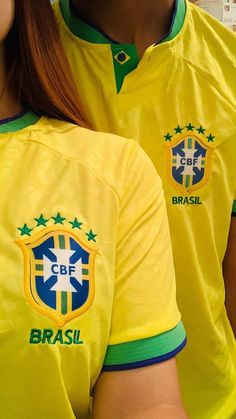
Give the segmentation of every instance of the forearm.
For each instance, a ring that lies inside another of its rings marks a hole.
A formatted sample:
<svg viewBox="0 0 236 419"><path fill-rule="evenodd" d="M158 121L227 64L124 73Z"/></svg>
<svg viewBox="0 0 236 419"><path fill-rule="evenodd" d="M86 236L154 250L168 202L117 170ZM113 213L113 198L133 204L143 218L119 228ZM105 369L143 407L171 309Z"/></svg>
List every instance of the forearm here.
<svg viewBox="0 0 236 419"><path fill-rule="evenodd" d="M131 411L126 411L126 409L122 408L115 412L113 411L112 413L106 412L104 417L104 409L100 414L98 410L93 413L93 419L104 419L105 416L108 419L167 419L187 419L187 416L182 406L175 406L167 404L163 404L158 406L152 407L145 409L134 409Z"/></svg>
<svg viewBox="0 0 236 419"><path fill-rule="evenodd" d="M174 419L187 419L187 416L183 408L180 406L160 405L160 406L153 408L143 410L138 412L130 413L126 415L122 418L123 417L118 417L121 419Z"/></svg>
<svg viewBox="0 0 236 419"><path fill-rule="evenodd" d="M129 370L125 371L105 372L101 374L97 382L94 390L93 419L187 419L182 403L178 381L175 359L173 358L164 362L146 367Z"/></svg>

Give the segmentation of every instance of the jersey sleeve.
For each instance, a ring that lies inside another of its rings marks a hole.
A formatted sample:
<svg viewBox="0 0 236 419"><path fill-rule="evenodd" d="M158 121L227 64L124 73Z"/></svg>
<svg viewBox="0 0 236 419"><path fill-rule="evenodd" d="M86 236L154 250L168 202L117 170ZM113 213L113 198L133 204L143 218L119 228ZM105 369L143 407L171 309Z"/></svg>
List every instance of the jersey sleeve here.
<svg viewBox="0 0 236 419"><path fill-rule="evenodd" d="M110 337L103 367L104 371L130 369L153 364L166 360L174 356L185 346L186 340L185 331L181 321L176 301L176 295L175 278L169 229L165 204L161 182L150 160L139 147L135 144L135 152L127 168L128 174L124 183L123 192L120 203L120 219L117 239L116 258L115 285Z"/></svg>

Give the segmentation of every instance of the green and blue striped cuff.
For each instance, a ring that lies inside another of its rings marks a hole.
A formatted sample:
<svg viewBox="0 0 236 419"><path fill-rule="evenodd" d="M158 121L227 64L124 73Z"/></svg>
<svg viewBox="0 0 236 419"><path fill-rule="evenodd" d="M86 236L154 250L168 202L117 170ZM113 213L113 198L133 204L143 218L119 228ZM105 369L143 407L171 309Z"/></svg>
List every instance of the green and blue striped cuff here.
<svg viewBox="0 0 236 419"><path fill-rule="evenodd" d="M181 321L177 326L169 331L156 336L131 342L108 346L106 355L103 367L103 371L109 371L133 369L150 365L162 362L175 356L179 352L181 351L186 344L186 332Z"/></svg>
<svg viewBox="0 0 236 419"><path fill-rule="evenodd" d="M236 201L234 201L232 211L232 216L235 216L236 218Z"/></svg>

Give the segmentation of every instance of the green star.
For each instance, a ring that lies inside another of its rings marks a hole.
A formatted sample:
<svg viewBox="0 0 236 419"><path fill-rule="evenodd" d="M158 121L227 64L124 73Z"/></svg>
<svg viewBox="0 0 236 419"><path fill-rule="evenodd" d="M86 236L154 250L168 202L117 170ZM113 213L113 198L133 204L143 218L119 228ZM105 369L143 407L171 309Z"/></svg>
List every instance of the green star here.
<svg viewBox="0 0 236 419"><path fill-rule="evenodd" d="M74 220L75 221L72 221L68 222L72 225L72 229L77 228L81 230L81 225L82 227L83 223L78 221L76 217Z"/></svg>
<svg viewBox="0 0 236 419"><path fill-rule="evenodd" d="M61 225L65 224L62 222L67 219L63 217L62 218L59 212L56 217L52 217L54 220L54 224L63 224Z"/></svg>
<svg viewBox="0 0 236 419"><path fill-rule="evenodd" d="M165 140L166 141L171 141L172 136L168 133L164 136Z"/></svg>
<svg viewBox="0 0 236 419"><path fill-rule="evenodd" d="M198 128L197 129L198 133L201 134L205 134L203 133L207 130L203 128L202 125Z"/></svg>
<svg viewBox="0 0 236 419"><path fill-rule="evenodd" d="M207 136L208 142L214 142L214 138L216 137L212 136L211 132L209 136Z"/></svg>
<svg viewBox="0 0 236 419"><path fill-rule="evenodd" d="M188 131L193 131L194 126L190 123L189 123L186 127Z"/></svg>
<svg viewBox="0 0 236 419"><path fill-rule="evenodd" d="M34 218L34 219L37 223L37 227L42 226L46 227L48 225L46 224L49 220L50 219L45 219L42 214L41 214L39 218Z"/></svg>
<svg viewBox="0 0 236 419"><path fill-rule="evenodd" d="M32 229L27 226L27 224L23 224L25 225L21 228L19 228L17 229L21 232L21 236L26 235L31 236L31 232L33 229L32 227Z"/></svg>
<svg viewBox="0 0 236 419"><path fill-rule="evenodd" d="M88 241L92 241L91 240L95 242L96 242L96 238L97 234L94 234L91 229L88 234L87 232L86 234L88 238Z"/></svg>
<svg viewBox="0 0 236 419"><path fill-rule="evenodd" d="M179 124L176 128L174 128L176 135L178 133L182 133L183 128L180 128Z"/></svg>

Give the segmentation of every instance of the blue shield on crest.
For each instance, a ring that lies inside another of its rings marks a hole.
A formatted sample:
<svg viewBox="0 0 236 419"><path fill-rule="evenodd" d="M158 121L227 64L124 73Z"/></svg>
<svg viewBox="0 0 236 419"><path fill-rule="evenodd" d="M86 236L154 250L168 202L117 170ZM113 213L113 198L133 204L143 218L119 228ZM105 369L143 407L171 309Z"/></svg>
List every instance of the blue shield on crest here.
<svg viewBox="0 0 236 419"><path fill-rule="evenodd" d="M55 320L58 325L62 326L70 320L85 312L92 304L94 297L94 261L96 253L96 249L88 247L87 243L82 242L80 238L72 232L64 230L56 230L53 228L49 228L42 231L33 237L18 242L24 254L25 274L25 291L28 300L33 307L42 313Z"/></svg>
<svg viewBox="0 0 236 419"><path fill-rule="evenodd" d="M212 150L203 144L197 136L189 134L178 140L178 142L173 145L170 144L169 149L170 154L168 158L169 164L169 169L168 167L169 174L172 184L183 192L188 193L200 188L207 182L209 176L210 166L210 161Z"/></svg>

